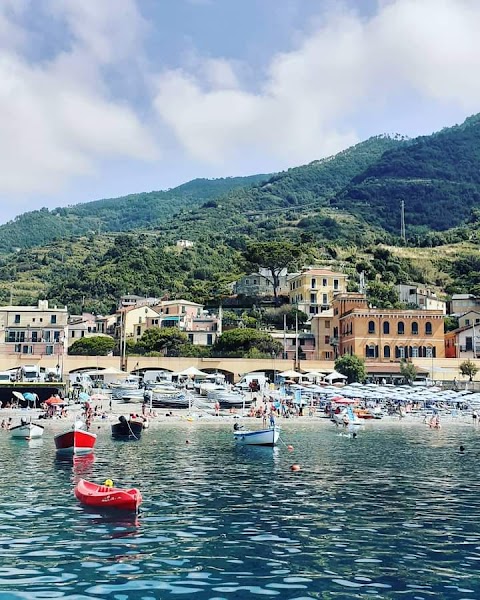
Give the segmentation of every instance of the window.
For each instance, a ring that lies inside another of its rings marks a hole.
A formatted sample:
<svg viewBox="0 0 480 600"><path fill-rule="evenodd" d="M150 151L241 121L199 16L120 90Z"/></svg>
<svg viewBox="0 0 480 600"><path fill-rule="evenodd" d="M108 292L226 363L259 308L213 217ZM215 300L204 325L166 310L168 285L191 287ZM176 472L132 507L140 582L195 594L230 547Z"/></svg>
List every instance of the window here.
<svg viewBox="0 0 480 600"><path fill-rule="evenodd" d="M190 333L189 332L188 337L189 342L193 344L194 342L194 334Z"/></svg>
<svg viewBox="0 0 480 600"><path fill-rule="evenodd" d="M369 358L375 358L376 353L375 350L375 345L371 344L373 345L370 345L366 346L366 357Z"/></svg>
<svg viewBox="0 0 480 600"><path fill-rule="evenodd" d="M326 320L325 323L325 329L330 329L330 320Z"/></svg>
<svg viewBox="0 0 480 600"><path fill-rule="evenodd" d="M54 331L53 334L53 341L57 343L60 341L60 331Z"/></svg>
<svg viewBox="0 0 480 600"><path fill-rule="evenodd" d="M316 287L316 280L317 279L313 278L311 280L311 289L315 289Z"/></svg>
<svg viewBox="0 0 480 600"><path fill-rule="evenodd" d="M327 280L328 279L324 278L322 280L322 286L325 287L327 286Z"/></svg>
<svg viewBox="0 0 480 600"><path fill-rule="evenodd" d="M470 319L466 319L465 322L465 324L466 326L470 325Z"/></svg>
<svg viewBox="0 0 480 600"><path fill-rule="evenodd" d="M416 322L412 322L411 327L411 331L412 335L418 335L418 323Z"/></svg>
<svg viewBox="0 0 480 600"><path fill-rule="evenodd" d="M317 300L317 295L315 293L311 293L310 296L310 303L312 304L316 304Z"/></svg>
<svg viewBox="0 0 480 600"><path fill-rule="evenodd" d="M338 290L339 288L339 281L338 279L334 279L333 282L333 288L334 290Z"/></svg>
<svg viewBox="0 0 480 600"><path fill-rule="evenodd" d="M207 345L209 345L209 346L213 344L213 335L211 334L207 334Z"/></svg>
<svg viewBox="0 0 480 600"><path fill-rule="evenodd" d="M325 336L324 341L324 342L327 346L330 342L330 336Z"/></svg>
<svg viewBox="0 0 480 600"><path fill-rule="evenodd" d="M384 358L390 358L390 347L391 346L388 345L384 346Z"/></svg>
<svg viewBox="0 0 480 600"><path fill-rule="evenodd" d="M18 324L20 323L20 315L18 314L16 314L14 320L15 323Z"/></svg>
<svg viewBox="0 0 480 600"><path fill-rule="evenodd" d="M404 324L402 321L400 321L397 326L397 334L400 335L404 335L405 331Z"/></svg>
<svg viewBox="0 0 480 600"><path fill-rule="evenodd" d="M390 326L389 322L384 322L383 325L383 334L388 335L390 332Z"/></svg>
<svg viewBox="0 0 480 600"><path fill-rule="evenodd" d="M141 326L137 326L137 336L141 336Z"/></svg>
<svg viewBox="0 0 480 600"><path fill-rule="evenodd" d="M71 331L71 338L75 338L76 331L75 333L75 331Z"/></svg>
<svg viewBox="0 0 480 600"><path fill-rule="evenodd" d="M25 354L29 354L33 353L32 351L32 347L27 345L23 345L22 349L22 353Z"/></svg>
<svg viewBox="0 0 480 600"><path fill-rule="evenodd" d="M411 357L414 358L418 358L419 354L418 349L418 347L414 346L411 349Z"/></svg>
<svg viewBox="0 0 480 600"><path fill-rule="evenodd" d="M432 335L432 326L431 322L426 322L425 327L425 334L428 335Z"/></svg>
<svg viewBox="0 0 480 600"><path fill-rule="evenodd" d="M305 344L305 338L304 340L303 338L299 340L299 344L300 346L304 346Z"/></svg>
<svg viewBox="0 0 480 600"><path fill-rule="evenodd" d="M426 358L433 358L433 356L432 347L426 347Z"/></svg>
<svg viewBox="0 0 480 600"><path fill-rule="evenodd" d="M31 341L33 342L37 342L38 340L38 332L36 331L32 331L31 336Z"/></svg>
<svg viewBox="0 0 480 600"><path fill-rule="evenodd" d="M257 285L257 279L254 279L253 282L254 285Z"/></svg>
<svg viewBox="0 0 480 600"><path fill-rule="evenodd" d="M51 331L47 330L45 331L44 332L44 341L46 342L50 342L51 340ZM82 334L84 335L84 333L82 330Z"/></svg>
<svg viewBox="0 0 480 600"><path fill-rule="evenodd" d="M21 353L21 344L15 344L15 352L17 353Z"/></svg>
<svg viewBox="0 0 480 600"><path fill-rule="evenodd" d="M329 304L328 303L328 294L322 294L322 303L325 305Z"/></svg>
<svg viewBox="0 0 480 600"><path fill-rule="evenodd" d="M368 324L368 333L370 334L374 334L375 332L375 325L374 321L369 321Z"/></svg>
<svg viewBox="0 0 480 600"><path fill-rule="evenodd" d="M53 349L54 349L53 345L47 345L46 348L46 354L48 355L52 355L53 353Z"/></svg>
<svg viewBox="0 0 480 600"><path fill-rule="evenodd" d="M57 322L57 315L53 314L52 316L51 314L51 324L56 324Z"/></svg>

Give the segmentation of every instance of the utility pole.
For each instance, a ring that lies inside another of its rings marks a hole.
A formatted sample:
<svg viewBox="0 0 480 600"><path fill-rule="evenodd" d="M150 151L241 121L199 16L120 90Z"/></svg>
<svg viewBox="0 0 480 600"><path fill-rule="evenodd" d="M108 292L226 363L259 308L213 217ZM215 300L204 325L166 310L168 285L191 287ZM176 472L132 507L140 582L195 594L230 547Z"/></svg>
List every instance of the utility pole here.
<svg viewBox="0 0 480 600"><path fill-rule="evenodd" d="M404 200L401 200L401 232L400 232L402 240L405 242L406 241L405 220L405 205Z"/></svg>

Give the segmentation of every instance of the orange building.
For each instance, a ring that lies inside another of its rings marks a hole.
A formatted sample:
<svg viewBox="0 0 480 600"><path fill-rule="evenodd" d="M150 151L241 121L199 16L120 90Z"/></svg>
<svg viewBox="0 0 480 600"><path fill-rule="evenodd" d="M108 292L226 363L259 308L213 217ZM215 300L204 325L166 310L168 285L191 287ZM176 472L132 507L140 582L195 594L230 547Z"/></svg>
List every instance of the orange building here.
<svg viewBox="0 0 480 600"><path fill-rule="evenodd" d="M392 362L415 358L445 358L444 327L444 316L441 310L424 310L378 309L369 307L365 295L358 293L341 293L334 297L333 306L332 334L329 341L334 350L334 358L346 354L356 355L367 360ZM320 339L317 346L319 354L325 350Z"/></svg>

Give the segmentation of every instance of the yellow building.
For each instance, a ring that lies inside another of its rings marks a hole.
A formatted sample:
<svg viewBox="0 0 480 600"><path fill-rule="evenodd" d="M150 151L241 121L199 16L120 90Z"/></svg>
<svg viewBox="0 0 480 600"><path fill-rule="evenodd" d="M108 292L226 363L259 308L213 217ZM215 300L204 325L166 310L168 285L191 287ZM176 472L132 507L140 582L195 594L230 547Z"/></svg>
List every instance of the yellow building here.
<svg viewBox="0 0 480 600"><path fill-rule="evenodd" d="M335 272L327 268L310 268L304 270L300 273L293 275L289 280L289 302L298 306L298 309L304 312L311 317L329 309L336 294L346 291L347 285L347 277L344 273Z"/></svg>
<svg viewBox="0 0 480 600"><path fill-rule="evenodd" d="M311 331L315 339L315 360L333 360L334 356L334 349L331 344L331 340L333 336L333 309L328 309L313 316L311 320Z"/></svg>
<svg viewBox="0 0 480 600"><path fill-rule="evenodd" d="M369 308L365 295L358 293L344 293L336 296L333 302L333 330L330 342L334 349L334 357L350 354L378 362L392 362L415 358L445 358L444 329L444 316L441 310L424 310L379 309Z"/></svg>

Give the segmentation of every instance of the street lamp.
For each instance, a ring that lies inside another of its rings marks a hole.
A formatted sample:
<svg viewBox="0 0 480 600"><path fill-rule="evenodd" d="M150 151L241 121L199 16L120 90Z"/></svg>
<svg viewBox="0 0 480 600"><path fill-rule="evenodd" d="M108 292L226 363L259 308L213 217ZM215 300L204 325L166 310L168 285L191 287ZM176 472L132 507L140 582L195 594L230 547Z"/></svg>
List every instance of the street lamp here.
<svg viewBox="0 0 480 600"><path fill-rule="evenodd" d="M273 383L275 386L276 379L276 375L275 362L276 354L273 350L271 354L272 355L273 367Z"/></svg>

